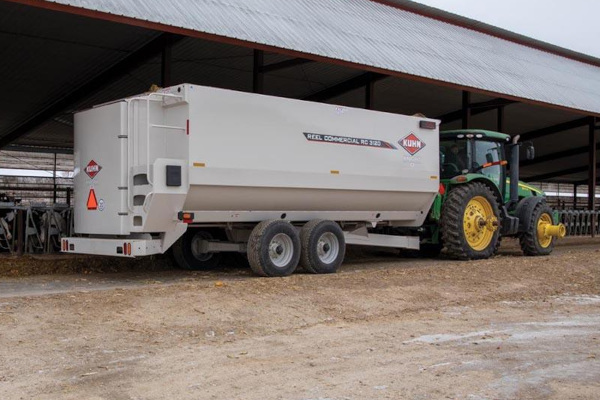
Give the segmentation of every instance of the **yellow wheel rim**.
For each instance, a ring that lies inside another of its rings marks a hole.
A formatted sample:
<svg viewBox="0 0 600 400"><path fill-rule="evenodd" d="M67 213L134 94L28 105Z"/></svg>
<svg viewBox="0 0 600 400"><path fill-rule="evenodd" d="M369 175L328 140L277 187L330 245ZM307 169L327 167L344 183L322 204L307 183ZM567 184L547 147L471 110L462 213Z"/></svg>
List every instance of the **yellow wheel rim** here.
<svg viewBox="0 0 600 400"><path fill-rule="evenodd" d="M475 196L470 200L465 209L463 220L463 227L466 240L470 247L477 251L485 250L491 243L498 226L498 220L494 214L493 209L490 203L485 197L479 196Z"/></svg>
<svg viewBox="0 0 600 400"><path fill-rule="evenodd" d="M553 224L552 218L548 213L543 213L538 220L537 225L537 237L539 245L543 248L547 248L551 245L553 237L549 235L546 235L546 227Z"/></svg>

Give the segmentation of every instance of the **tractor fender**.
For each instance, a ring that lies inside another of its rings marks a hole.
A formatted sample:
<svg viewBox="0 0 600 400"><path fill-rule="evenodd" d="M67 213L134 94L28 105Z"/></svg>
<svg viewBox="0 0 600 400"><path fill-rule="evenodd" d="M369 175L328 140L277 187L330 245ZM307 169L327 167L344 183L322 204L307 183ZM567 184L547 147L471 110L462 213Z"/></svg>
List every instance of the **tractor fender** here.
<svg viewBox="0 0 600 400"><path fill-rule="evenodd" d="M527 232L530 227L531 218L529 218L533 211L536 206L541 203L545 203L546 201L545 197L538 196L534 196L521 199L518 203L514 214L519 220L519 232Z"/></svg>

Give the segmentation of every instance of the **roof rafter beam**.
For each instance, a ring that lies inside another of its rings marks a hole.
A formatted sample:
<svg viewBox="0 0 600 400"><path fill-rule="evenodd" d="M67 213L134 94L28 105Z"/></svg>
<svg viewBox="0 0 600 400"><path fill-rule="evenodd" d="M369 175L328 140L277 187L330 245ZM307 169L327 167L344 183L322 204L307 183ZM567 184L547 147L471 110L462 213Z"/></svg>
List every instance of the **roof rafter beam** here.
<svg viewBox="0 0 600 400"><path fill-rule="evenodd" d="M344 81L306 96L301 99L303 100L319 102L328 100L335 97L365 86L369 84L383 79L388 76L371 72L366 72Z"/></svg>
<svg viewBox="0 0 600 400"><path fill-rule="evenodd" d="M574 185L588 185L589 181L590 180L586 179L584 180L577 181L563 182L566 183L570 183ZM600 179L597 179L596 183L599 184L600 184Z"/></svg>
<svg viewBox="0 0 600 400"><path fill-rule="evenodd" d="M546 127L534 130L527 132L521 134L521 141L526 140L531 140L549 135L554 134L573 129L589 125L589 117L578 118L578 119L569 121Z"/></svg>
<svg viewBox="0 0 600 400"><path fill-rule="evenodd" d="M56 116L75 103L96 92L108 83L128 72L155 56L161 53L165 46L181 40L183 36L176 35L168 33L162 33L124 58L81 85L46 107L27 118L23 123L8 133L0 137L0 149L1 149L28 133L48 120Z"/></svg>
<svg viewBox="0 0 600 400"><path fill-rule="evenodd" d="M469 106L472 110L483 109L493 109L505 106L519 102L515 100L506 99L502 98L496 98L491 100L475 103L470 104Z"/></svg>
<svg viewBox="0 0 600 400"><path fill-rule="evenodd" d="M561 170L549 173L542 174L522 179L528 182L537 181L541 181L559 176L564 176L588 171L590 169L586 164L585 166L569 168L570 169ZM596 169L600 168L600 161L596 165Z"/></svg>
<svg viewBox="0 0 600 400"><path fill-rule="evenodd" d="M294 58L292 59L286 60L262 66L260 69L260 73L267 73L272 72L305 64L315 62L312 60L301 58Z"/></svg>
<svg viewBox="0 0 600 400"><path fill-rule="evenodd" d="M546 162L577 155L581 154L588 153L589 149L589 146L582 146L576 148L548 154L536 158L532 160L527 160L521 163L522 166L527 166L534 165ZM596 144L596 150L600 150L600 142Z"/></svg>
<svg viewBox="0 0 600 400"><path fill-rule="evenodd" d="M518 101L501 98L496 98L491 100L477 103L473 103L468 106L471 111L471 116L477 115L483 113L494 110L512 104L518 103ZM458 110L441 115L434 118L441 120L441 124L450 123L462 119L463 115L463 109Z"/></svg>

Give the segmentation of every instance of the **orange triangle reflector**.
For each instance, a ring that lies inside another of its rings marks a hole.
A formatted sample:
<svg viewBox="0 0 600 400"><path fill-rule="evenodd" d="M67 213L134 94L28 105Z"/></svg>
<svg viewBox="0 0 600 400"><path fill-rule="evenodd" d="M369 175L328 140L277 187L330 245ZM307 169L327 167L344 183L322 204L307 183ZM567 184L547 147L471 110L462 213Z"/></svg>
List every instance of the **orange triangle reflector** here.
<svg viewBox="0 0 600 400"><path fill-rule="evenodd" d="M98 205L94 189L92 188L89 193L87 202L87 206L88 210L96 210L98 206Z"/></svg>

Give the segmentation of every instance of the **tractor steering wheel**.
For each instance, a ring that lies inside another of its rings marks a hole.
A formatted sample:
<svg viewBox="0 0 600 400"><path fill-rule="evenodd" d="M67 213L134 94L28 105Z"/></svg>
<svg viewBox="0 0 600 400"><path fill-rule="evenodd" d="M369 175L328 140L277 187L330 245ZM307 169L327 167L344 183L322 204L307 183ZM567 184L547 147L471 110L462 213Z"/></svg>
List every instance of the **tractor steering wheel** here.
<svg viewBox="0 0 600 400"><path fill-rule="evenodd" d="M459 175L461 171L456 164L452 163L444 163L442 166L442 170L445 176L454 176Z"/></svg>

